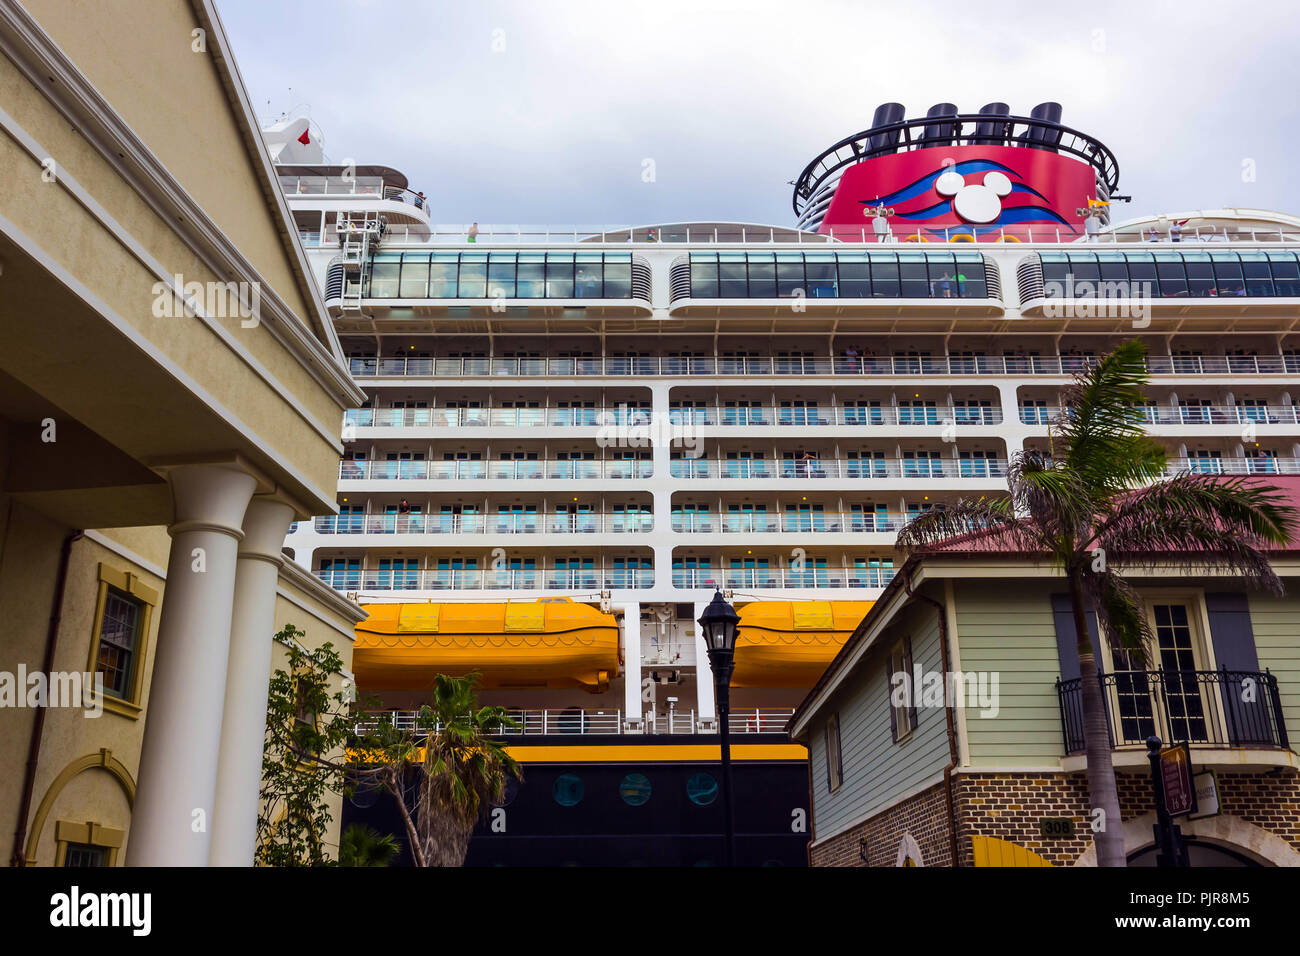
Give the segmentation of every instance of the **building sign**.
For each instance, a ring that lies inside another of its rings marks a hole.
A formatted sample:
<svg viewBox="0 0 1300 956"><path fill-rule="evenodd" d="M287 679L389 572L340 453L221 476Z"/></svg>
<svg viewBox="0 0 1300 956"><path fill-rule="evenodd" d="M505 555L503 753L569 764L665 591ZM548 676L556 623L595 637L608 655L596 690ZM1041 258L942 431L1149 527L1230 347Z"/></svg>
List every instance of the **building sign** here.
<svg viewBox="0 0 1300 956"><path fill-rule="evenodd" d="M845 169L821 225L821 233L844 232L848 237L870 226L877 206L894 207L889 224L896 238L905 240L910 237L943 242L955 237L999 239L1003 233L1024 240L1034 231L1044 238L1058 234L1064 239L1083 235L1085 228L1081 212L1096 195L1096 170L1078 158L1048 150L1012 146L972 145L921 149L875 157Z"/></svg>
<svg viewBox="0 0 1300 956"><path fill-rule="evenodd" d="M1197 810L1194 818L1198 819L1218 815L1220 811L1219 797L1217 790L1217 779L1212 769L1196 774L1193 778L1193 786Z"/></svg>
<svg viewBox="0 0 1300 956"><path fill-rule="evenodd" d="M1190 749L1186 742L1161 750L1159 760L1164 796L1165 807L1170 816L1178 816L1193 813L1197 810L1196 794L1192 780Z"/></svg>
<svg viewBox="0 0 1300 956"><path fill-rule="evenodd" d="M1075 834L1075 826L1073 818L1039 818L1040 834L1043 839L1053 839L1072 838Z"/></svg>

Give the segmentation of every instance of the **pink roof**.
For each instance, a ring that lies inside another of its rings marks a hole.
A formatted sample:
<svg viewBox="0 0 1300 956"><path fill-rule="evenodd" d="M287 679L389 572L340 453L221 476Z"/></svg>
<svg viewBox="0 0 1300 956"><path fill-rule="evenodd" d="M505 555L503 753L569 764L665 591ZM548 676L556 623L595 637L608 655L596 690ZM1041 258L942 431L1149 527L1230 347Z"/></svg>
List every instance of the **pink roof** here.
<svg viewBox="0 0 1300 956"><path fill-rule="evenodd" d="M961 552L1012 554L1018 553L998 541L995 533L990 531L979 531L960 535L948 540L918 550L918 553ZM1300 513L1300 475L1260 475L1247 477L1247 481L1255 485L1275 487L1281 494L1282 502ZM1300 550L1300 518L1298 518L1293 536L1287 544L1266 546L1270 550Z"/></svg>

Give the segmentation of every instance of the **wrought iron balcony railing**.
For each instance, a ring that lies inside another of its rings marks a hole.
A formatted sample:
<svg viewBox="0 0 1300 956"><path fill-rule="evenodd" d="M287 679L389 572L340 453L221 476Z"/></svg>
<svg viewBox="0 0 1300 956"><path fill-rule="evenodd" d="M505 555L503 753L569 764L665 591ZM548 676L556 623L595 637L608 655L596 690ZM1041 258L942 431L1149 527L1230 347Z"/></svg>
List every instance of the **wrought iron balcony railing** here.
<svg viewBox="0 0 1300 956"><path fill-rule="evenodd" d="M1158 669L1151 671L1098 672L1112 749L1144 747L1147 738L1154 735L1165 741L1233 748L1290 749L1276 678L1267 669L1263 672ZM1082 753L1085 748L1081 678L1056 682L1066 754Z"/></svg>

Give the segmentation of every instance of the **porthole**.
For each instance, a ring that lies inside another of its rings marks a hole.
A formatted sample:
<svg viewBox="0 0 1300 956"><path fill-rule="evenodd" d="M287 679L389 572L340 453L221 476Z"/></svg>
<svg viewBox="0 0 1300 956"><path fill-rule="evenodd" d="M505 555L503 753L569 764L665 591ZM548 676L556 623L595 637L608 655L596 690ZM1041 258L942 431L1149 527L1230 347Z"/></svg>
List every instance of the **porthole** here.
<svg viewBox="0 0 1300 956"><path fill-rule="evenodd" d="M620 796L624 802L631 806L641 806L648 802L651 796L652 788L649 778L639 773L630 773L625 776L620 784L619 791Z"/></svg>
<svg viewBox="0 0 1300 956"><path fill-rule="evenodd" d="M552 790L554 800L559 805L569 807L577 805L582 799L584 794L584 786L580 777L572 773L565 773L556 778Z"/></svg>
<svg viewBox="0 0 1300 956"><path fill-rule="evenodd" d="M707 806L713 803L718 795L718 784L714 777L707 773L701 772L692 775L687 781L686 786L687 795L690 801L698 806Z"/></svg>

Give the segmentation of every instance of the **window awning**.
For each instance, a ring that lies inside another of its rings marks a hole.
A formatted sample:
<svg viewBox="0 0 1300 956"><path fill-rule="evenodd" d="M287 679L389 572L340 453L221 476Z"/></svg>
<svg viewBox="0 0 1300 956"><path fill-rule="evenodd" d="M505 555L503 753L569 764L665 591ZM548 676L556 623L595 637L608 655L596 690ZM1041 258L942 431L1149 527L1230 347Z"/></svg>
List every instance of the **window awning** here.
<svg viewBox="0 0 1300 956"><path fill-rule="evenodd" d="M732 685L739 687L809 687L814 684L874 603L869 601L760 601L739 607L740 628L737 640Z"/></svg>
<svg viewBox="0 0 1300 956"><path fill-rule="evenodd" d="M459 676L477 670L485 688L581 686L593 692L602 692L619 672L619 632L615 616L567 599L531 602L371 604L363 606L371 616L357 625L352 664L361 693L388 689L419 690L430 688L437 673Z"/></svg>

